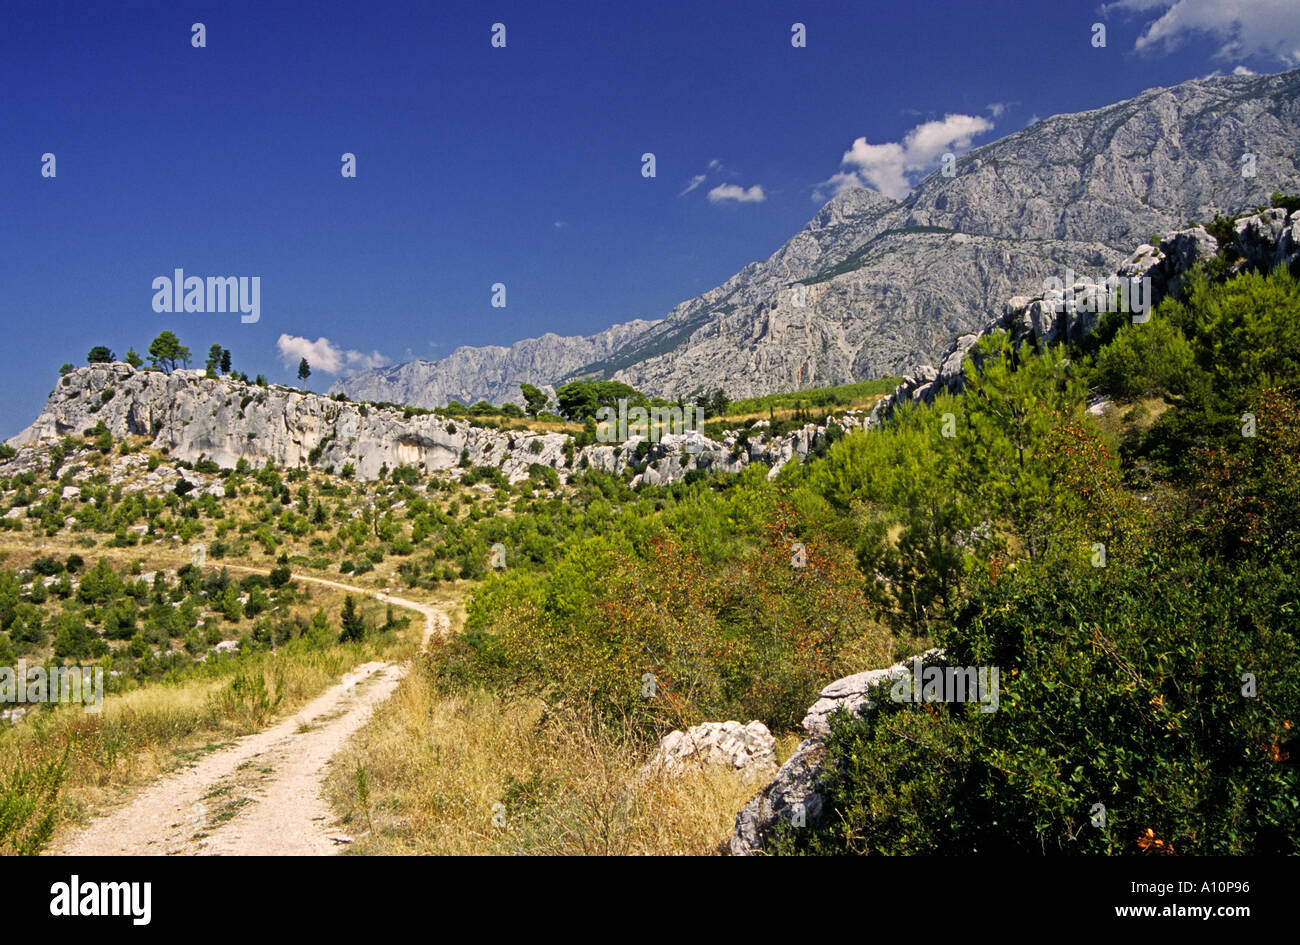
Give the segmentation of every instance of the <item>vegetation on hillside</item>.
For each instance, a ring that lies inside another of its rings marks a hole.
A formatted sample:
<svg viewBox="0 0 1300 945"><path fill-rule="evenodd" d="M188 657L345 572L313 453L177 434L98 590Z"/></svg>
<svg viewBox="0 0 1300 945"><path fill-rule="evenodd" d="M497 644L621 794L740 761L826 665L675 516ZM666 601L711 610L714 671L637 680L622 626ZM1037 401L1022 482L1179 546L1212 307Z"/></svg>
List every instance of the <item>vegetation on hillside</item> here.
<svg viewBox="0 0 1300 945"><path fill-rule="evenodd" d="M1116 326L1099 350L1073 353L1081 379L1115 400L1126 420L1113 442L1075 409L1041 400L997 415L1049 424L1029 451L1021 499L1033 501L1027 517L984 504L1002 538L986 553L964 554L964 585L934 624L935 638L956 665L999 666L1002 707L989 714L972 705L896 703L883 694L878 712L862 721L843 719L834 727L824 781L829 811L814 828L785 831L783 849L802 852L1295 853L1300 832L1300 795L1294 726L1300 713L1300 682L1294 678L1300 589L1295 548L1300 511L1300 285L1289 272L1243 273L1225 283L1203 274L1190 281L1184 298L1165 301L1148 324ZM987 483L987 467L962 449L942 457L947 495L959 495L962 478ZM973 370L968 395L918 415L973 408L987 376ZM945 510L921 511L923 533L947 532ZM823 464L828 473L844 463L845 444ZM1024 359L1041 371L1048 354Z"/></svg>
<svg viewBox="0 0 1300 945"><path fill-rule="evenodd" d="M897 704L882 693L876 717L836 724L826 778L830 809L816 829L791 829L783 848L805 852L1139 852L1168 848L1189 853L1296 851L1300 814L1292 726L1300 715L1300 685L1286 670L1296 662L1296 509L1300 509L1299 288L1290 272L1227 274L1213 265L1139 326L1114 318L1083 344L1036 351L990 335L971 353L964 392L900 410L882 430L839 438L824 455L769 482L759 470L610 508L602 536L568 543L549 568L490 576L470 601L467 632L435 654L439 684L456 693L482 686L584 709L635 738L722 717L755 718L789 732L825 681L937 644L955 664L1001 668L1001 706L991 714L969 704ZM1099 419L1086 410L1090 396L1113 401Z"/></svg>
<svg viewBox="0 0 1300 945"><path fill-rule="evenodd" d="M895 702L887 690L866 719L835 718L820 786L827 809L818 823L782 830L775 851L796 853L1297 853L1300 838L1300 282L1292 272L1236 272L1228 259L1211 260L1141 325L1109 312L1090 336L1067 347L1017 346L1003 333L986 336L969 354L963 392L900 407L882 428L845 434L830 424L805 463L632 489L626 476L577 469L567 484L540 465L527 481L511 485L498 469L468 468L430 477L409 466L385 471L378 482L240 463L234 470L149 455L145 469L182 476L165 495L131 492L107 468L143 448L104 430L67 438L39 467L0 478L2 538L13 546L0 572L0 646L7 656L106 661L123 670L123 686L189 679L262 658L268 645L321 654L375 644L319 633L301 589L286 579L246 582L220 570L227 560L440 593L473 581L462 632L438 641L343 769L366 793L334 784L337 802L369 826L371 851L665 852L670 840L656 826L685 796L638 774L638 760L669 729L726 718L762 720L788 744L827 681L940 646L953 664L999 669L999 704ZM880 385L720 402L739 446L878 394ZM82 741L49 739L0 776L0 802L23 824L14 849L34 849L47 828L39 807L22 799L45 796L63 755ZM690 850L717 849L738 793L718 785L698 785L711 799L672 838ZM208 561L141 584L130 558L203 543ZM560 410L586 422L603 401L637 392L579 381L560 397ZM240 655L196 662L215 638L238 639ZM358 633L357 613L339 601L343 636ZM539 390L526 397L529 413L544 419L547 405ZM499 804L512 827L495 833L491 813Z"/></svg>

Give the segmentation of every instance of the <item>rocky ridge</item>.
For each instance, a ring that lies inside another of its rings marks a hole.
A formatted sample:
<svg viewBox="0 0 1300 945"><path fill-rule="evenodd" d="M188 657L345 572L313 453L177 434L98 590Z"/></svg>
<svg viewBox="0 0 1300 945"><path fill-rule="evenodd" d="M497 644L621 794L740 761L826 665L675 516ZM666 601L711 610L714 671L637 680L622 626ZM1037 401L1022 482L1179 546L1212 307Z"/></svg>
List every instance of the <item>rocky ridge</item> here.
<svg viewBox="0 0 1300 945"><path fill-rule="evenodd" d="M80 367L61 379L36 421L7 442L16 448L53 443L70 434L82 434L101 423L113 437L144 436L151 446L191 463L207 459L227 468L243 458L257 466L271 460L282 466L341 470L349 462L360 479L377 479L383 468L412 465L426 474L471 466L496 466L513 482L527 477L533 464L553 468L563 481L578 470L593 468L620 474L634 466L633 483L666 484L684 479L691 471L737 472L756 462L767 466L772 477L789 461L804 459L827 441L828 427L809 424L779 437L765 435L761 421L748 432L730 431L718 442L699 433L673 434L644 446L635 436L622 443L588 445L566 456L567 434L496 430L471 425L465 419L350 402L280 386L260 387L227 376L209 377L197 370L141 371L121 362ZM1006 300L1000 315L949 344L937 367L923 364L866 416L849 412L827 421L840 433L872 427L902 402L929 402L941 390L961 390L965 355L982 336L1005 329L1019 342L1048 343L1083 337L1096 322L1096 315L1078 306L1079 282L1068 291L1054 289ZM1176 231L1157 245L1143 244L1112 270L1117 277L1150 280L1152 305L1174 290L1192 267L1224 249L1236 268L1286 266L1300 271L1300 213L1274 209L1237 219L1230 242L1223 248L1202 226Z"/></svg>
<svg viewBox="0 0 1300 945"><path fill-rule="evenodd" d="M1170 293L1177 293L1184 278L1197 263L1210 259L1223 250L1236 270L1251 269L1268 270L1281 265L1300 273L1300 211L1289 214L1283 209L1272 209L1235 220L1232 238L1223 247L1202 225L1175 232L1156 245L1144 243L1116 267L1112 273L1117 279L1134 280L1150 279L1151 308ZM900 403L931 402L938 393L963 389L965 356L980 339L993 332L1006 330L1015 342L1042 345L1078 340L1092 330L1099 316L1082 301L1090 285L1078 281L1069 287L1047 289L1031 296L1014 296L1003 304L1001 314L973 332L963 334L938 358L938 367L926 363L904 377L894 392L877 404L872 413L873 422L890 415Z"/></svg>
<svg viewBox="0 0 1300 945"><path fill-rule="evenodd" d="M7 442L21 451L11 463L16 470L33 461L27 450L54 444L70 434L81 435L101 424L115 438L144 437L150 446L191 464L206 459L228 469L242 458L259 467L270 460L281 466L340 470L350 463L359 479L376 480L384 467L413 466L425 474L477 466L497 467L513 482L527 478L533 464L555 469L561 480L588 467L620 474L635 466L634 484L666 484L682 479L692 471L739 472L752 463L765 464L773 477L786 462L803 459L827 439L827 427L810 425L775 438L761 433L761 424L744 439L732 432L716 442L699 432L667 435L643 448L638 437L619 443L589 445L565 455L569 434L497 430L471 425L464 419L349 402L279 386L261 387L227 376L209 377L199 370L139 370L121 362L80 367L61 379L36 421ZM840 432L866 425L863 415L846 414L834 421Z"/></svg>

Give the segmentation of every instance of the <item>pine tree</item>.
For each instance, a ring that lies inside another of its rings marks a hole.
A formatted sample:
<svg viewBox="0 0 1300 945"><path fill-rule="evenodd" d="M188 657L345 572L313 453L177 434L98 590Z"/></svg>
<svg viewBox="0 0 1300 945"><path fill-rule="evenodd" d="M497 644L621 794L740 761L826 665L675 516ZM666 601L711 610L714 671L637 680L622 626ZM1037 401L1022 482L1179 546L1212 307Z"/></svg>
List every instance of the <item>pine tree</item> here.
<svg viewBox="0 0 1300 945"><path fill-rule="evenodd" d="M340 642L360 642L365 638L366 628L364 621L356 610L355 601L351 595L346 595L342 610L341 617L342 632L340 636Z"/></svg>
<svg viewBox="0 0 1300 945"><path fill-rule="evenodd" d="M546 394L534 385L524 383L520 385L522 394L525 401L525 410L530 417L536 418L540 412L546 408L549 398Z"/></svg>
<svg viewBox="0 0 1300 945"><path fill-rule="evenodd" d="M178 338L170 331L163 331L150 345L148 350L154 366L169 373L182 363L188 366L191 355L190 349L180 344Z"/></svg>
<svg viewBox="0 0 1300 945"><path fill-rule="evenodd" d="M966 367L966 414L957 427L957 443L968 464L973 492L991 517L1010 520L1032 559L1045 550L1039 526L1050 499L1050 476L1040 449L1052 428L1079 410L1084 400L1084 389L1060 346L1040 353L1027 346L1017 346L1004 331L986 337L976 347Z"/></svg>

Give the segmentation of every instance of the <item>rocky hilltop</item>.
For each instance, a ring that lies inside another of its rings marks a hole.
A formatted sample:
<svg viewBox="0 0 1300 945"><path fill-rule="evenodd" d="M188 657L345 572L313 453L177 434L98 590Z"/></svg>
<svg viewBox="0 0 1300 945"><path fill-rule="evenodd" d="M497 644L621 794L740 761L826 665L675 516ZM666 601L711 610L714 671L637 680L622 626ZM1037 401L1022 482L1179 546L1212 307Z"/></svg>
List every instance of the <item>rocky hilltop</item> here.
<svg viewBox="0 0 1300 945"><path fill-rule="evenodd" d="M426 474L478 466L495 466L514 482L527 477L533 464L553 468L563 481L576 471L592 468L621 473L634 466L633 483L662 484L682 479L692 470L738 472L754 461L770 467L772 476L789 460L804 457L826 437L826 427L809 425L780 437L766 437L759 428L743 439L730 433L719 442L698 433L672 434L643 448L635 437L621 443L590 445L568 453L568 434L507 431L472 425L464 419L356 403L279 386L262 387L227 376L209 377L199 370L138 370L123 362L80 367L62 378L35 423L8 441L15 448L37 449L103 425L114 438L145 437L153 447L192 464L204 458L230 468L242 458L259 467L270 460L282 467L308 467L339 471L351 463L358 478L376 480L384 467L412 466ZM838 421L842 430L865 425L866 417L846 415Z"/></svg>
<svg viewBox="0 0 1300 945"><path fill-rule="evenodd" d="M610 352L571 366L530 354L548 343L541 338L514 346L511 363L528 364L531 374L482 373L470 348L421 368L420 383L461 401L515 399L519 380L558 382L577 376L612 377L669 400L719 386L736 398L912 372L918 365L938 363L953 336L975 332L1001 312L1005 300L1037 291L1047 276L1065 277L1066 269L1096 277L1113 271L1135 245L1238 208L1266 204L1274 189L1293 193L1300 184L1300 69L1275 75L1218 77L1145 92L1130 100L1095 110L1049 118L969 153L957 161L954 177L932 174L901 202L861 188L841 192L767 261L751 263L722 285L677 306L660 322L643 325L612 343ZM379 372L362 372L339 385L350 395L397 402L421 395L418 387L384 383ZM1253 154L1255 176L1243 176L1243 156Z"/></svg>

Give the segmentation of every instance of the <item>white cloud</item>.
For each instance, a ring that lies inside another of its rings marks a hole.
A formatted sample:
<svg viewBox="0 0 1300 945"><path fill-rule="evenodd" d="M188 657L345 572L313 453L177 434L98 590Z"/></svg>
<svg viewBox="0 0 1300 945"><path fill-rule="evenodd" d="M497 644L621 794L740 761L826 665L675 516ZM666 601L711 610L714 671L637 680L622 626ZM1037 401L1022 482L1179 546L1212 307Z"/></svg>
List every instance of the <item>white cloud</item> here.
<svg viewBox="0 0 1300 945"><path fill-rule="evenodd" d="M568 222L558 220L553 222L553 227L557 229L562 229L568 227Z"/></svg>
<svg viewBox="0 0 1300 945"><path fill-rule="evenodd" d="M1230 74L1236 76L1246 76L1257 75L1254 71L1243 65L1237 65ZM1216 69L1200 77L1202 79L1208 79L1225 76L1225 74L1222 70Z"/></svg>
<svg viewBox="0 0 1300 945"><path fill-rule="evenodd" d="M1147 24L1135 43L1137 50L1160 47L1168 51L1177 47L1189 34L1204 33L1214 37L1221 43L1215 58L1230 59L1253 55L1279 60L1290 67L1300 64L1300 6L1293 0L1118 0L1102 7L1103 14L1115 10L1138 13L1161 11L1159 16Z"/></svg>
<svg viewBox="0 0 1300 945"><path fill-rule="evenodd" d="M679 197L686 196L706 183L710 175L716 172L716 176L735 176L733 172L724 165L720 159L715 158L708 161L704 172L693 176L683 190L679 193ZM757 199L750 196L749 200L763 200L760 187ZM716 202L718 198L714 198L710 193L710 199Z"/></svg>
<svg viewBox="0 0 1300 945"><path fill-rule="evenodd" d="M911 129L900 142L869 144L864 136L857 138L840 162L850 169L834 175L818 187L815 196L824 194L827 189L836 194L852 186L867 186L896 199L903 199L911 189L911 179L917 174L933 167L944 153L968 149L973 138L992 129L994 123L984 117L952 114L942 119L926 122Z"/></svg>
<svg viewBox="0 0 1300 945"><path fill-rule="evenodd" d="M1007 107L1006 103L991 103L986 106L986 108L995 119L1001 117Z"/></svg>
<svg viewBox="0 0 1300 945"><path fill-rule="evenodd" d="M765 195L761 186L753 185L747 189L735 184L720 184L708 192L708 198L711 202L718 203L725 201L734 201L740 203L753 203L765 201Z"/></svg>
<svg viewBox="0 0 1300 945"><path fill-rule="evenodd" d="M706 174L699 174L694 176L679 196L684 196L696 189L706 181Z"/></svg>
<svg viewBox="0 0 1300 945"><path fill-rule="evenodd" d="M854 172L839 172L817 187L814 193L814 199L823 203L828 196L834 196L848 189L865 186L861 178Z"/></svg>
<svg viewBox="0 0 1300 945"><path fill-rule="evenodd" d="M327 338L321 336L314 342L302 337L281 333L276 343L278 353L286 368L295 368L300 360L305 357L313 371L336 374L346 371L376 368L389 364L388 360L377 351L366 353L354 350L342 350Z"/></svg>
<svg viewBox="0 0 1300 945"><path fill-rule="evenodd" d="M864 137L859 137L842 157L842 164L849 165L855 168L850 173L867 185L887 195L900 198L908 194L910 187L904 169L906 154L903 145L896 143L870 145Z"/></svg>

